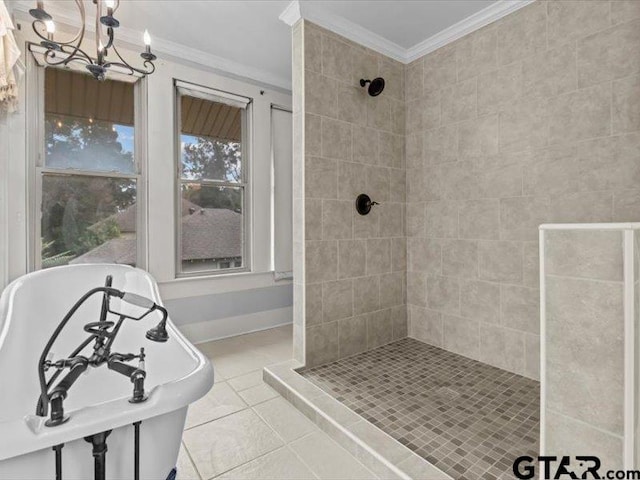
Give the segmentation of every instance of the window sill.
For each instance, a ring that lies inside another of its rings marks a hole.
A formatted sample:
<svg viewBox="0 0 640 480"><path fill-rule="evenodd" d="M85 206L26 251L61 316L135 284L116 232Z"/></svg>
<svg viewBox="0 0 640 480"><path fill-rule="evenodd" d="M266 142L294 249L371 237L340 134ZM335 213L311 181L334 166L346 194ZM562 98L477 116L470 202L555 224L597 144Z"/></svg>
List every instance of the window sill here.
<svg viewBox="0 0 640 480"><path fill-rule="evenodd" d="M189 273L185 273L177 274L175 280L177 281L199 279L211 279L223 277L229 277L241 275L256 274L256 273L247 268L227 268L229 269L224 269L205 271Z"/></svg>
<svg viewBox="0 0 640 480"><path fill-rule="evenodd" d="M166 300L212 294L246 290L291 284L292 280L277 280L273 271L263 272L256 272L245 271L222 274L181 277L171 280L158 282L162 298Z"/></svg>

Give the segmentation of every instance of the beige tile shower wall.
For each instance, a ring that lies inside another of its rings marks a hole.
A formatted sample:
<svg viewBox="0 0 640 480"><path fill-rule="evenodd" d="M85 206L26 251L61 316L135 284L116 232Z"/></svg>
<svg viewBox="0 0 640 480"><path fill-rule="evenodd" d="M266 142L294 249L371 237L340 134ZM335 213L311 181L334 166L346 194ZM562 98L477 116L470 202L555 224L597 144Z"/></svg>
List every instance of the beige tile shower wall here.
<svg viewBox="0 0 640 480"><path fill-rule="evenodd" d="M625 369L625 332L623 246L623 230L545 230L545 307L546 321L545 350L545 377L542 382L546 420L543 426L545 454L576 456L587 450L602 460L603 470L623 468L623 460Z"/></svg>
<svg viewBox="0 0 640 480"><path fill-rule="evenodd" d="M406 126L408 273L407 287L410 333L412 337L535 379L539 377L539 304L538 225L542 223L640 221L640 56L632 52L640 52L640 1L538 1L486 27L417 60L406 67Z"/></svg>
<svg viewBox="0 0 640 480"><path fill-rule="evenodd" d="M305 362L308 366L321 364L364 351L407 335L405 291L406 273L404 127L404 66L305 21L298 25L294 37L302 32L302 58L294 45L294 71L304 72L301 79L294 78L294 100L298 95L295 89L302 89L303 105L295 113L298 143L296 171L303 186L296 200L296 298L296 325L304 325ZM358 85L361 78L371 79L378 76L386 78L386 88L379 97L371 97ZM355 198L365 192L382 205L374 207L369 215L360 217L355 210Z"/></svg>

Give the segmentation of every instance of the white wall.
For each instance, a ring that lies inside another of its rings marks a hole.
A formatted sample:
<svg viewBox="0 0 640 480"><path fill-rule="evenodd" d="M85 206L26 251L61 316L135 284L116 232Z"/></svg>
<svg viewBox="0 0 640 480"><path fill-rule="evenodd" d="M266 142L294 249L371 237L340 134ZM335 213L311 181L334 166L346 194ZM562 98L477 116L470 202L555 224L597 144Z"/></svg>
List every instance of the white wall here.
<svg viewBox="0 0 640 480"><path fill-rule="evenodd" d="M0 116L0 288L6 284L7 280L8 241L7 218L7 198L6 193L7 165L7 161L9 153L8 142L8 131L6 118Z"/></svg>
<svg viewBox="0 0 640 480"><path fill-rule="evenodd" d="M171 300L288 285L286 281L276 282L272 271L272 247L271 226L272 222L271 161L271 104L290 108L291 96L274 88L223 76L210 70L216 66L195 67L159 57L156 73L146 78L147 132L147 195L148 213L146 243L147 269L158 281L164 300ZM180 80L253 98L252 154L250 167L251 183L252 249L252 272L175 279L175 253L176 245L175 222L176 169L174 131L174 79ZM32 126L28 122L27 116L31 103L38 95L37 89L29 86L39 68L31 64L22 83L22 97L19 112L10 116L5 123L0 121L0 254L0 288L29 270L28 225L34 220L29 217L29 163L25 147L29 141ZM22 48L31 35L29 23L24 20L17 38ZM278 324L291 322L290 314L284 313ZM209 326L207 336L216 337L215 330Z"/></svg>

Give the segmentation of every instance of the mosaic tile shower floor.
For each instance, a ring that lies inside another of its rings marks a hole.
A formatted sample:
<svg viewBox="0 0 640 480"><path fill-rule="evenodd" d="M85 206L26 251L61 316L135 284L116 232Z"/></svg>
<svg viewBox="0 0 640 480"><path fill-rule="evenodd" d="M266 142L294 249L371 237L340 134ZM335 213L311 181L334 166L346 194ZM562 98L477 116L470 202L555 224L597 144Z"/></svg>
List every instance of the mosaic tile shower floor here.
<svg viewBox="0 0 640 480"><path fill-rule="evenodd" d="M508 479L514 478L512 467L514 459L521 455L537 456L539 448L539 382L511 373L412 339L404 339L388 345L326 365L302 371L302 375L351 409L455 479L477 480Z"/></svg>

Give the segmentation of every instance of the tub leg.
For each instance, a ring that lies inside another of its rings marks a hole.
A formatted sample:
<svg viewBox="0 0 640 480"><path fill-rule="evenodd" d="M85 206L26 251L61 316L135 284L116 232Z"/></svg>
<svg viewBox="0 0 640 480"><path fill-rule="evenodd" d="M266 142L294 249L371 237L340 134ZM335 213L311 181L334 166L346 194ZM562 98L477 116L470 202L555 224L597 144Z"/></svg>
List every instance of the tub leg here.
<svg viewBox="0 0 640 480"><path fill-rule="evenodd" d="M140 428L141 420L133 423L134 427L134 480L139 480L140 474L140 447Z"/></svg>
<svg viewBox="0 0 640 480"><path fill-rule="evenodd" d="M106 476L106 456L107 448L106 439L111 432L110 430L85 437L85 440L93 445L92 453L94 458L94 480L105 480Z"/></svg>
<svg viewBox="0 0 640 480"><path fill-rule="evenodd" d="M53 447L52 448L55 453L55 472L56 470L55 476L56 480L62 480L62 458L61 451L64 446L64 444L60 444Z"/></svg>

